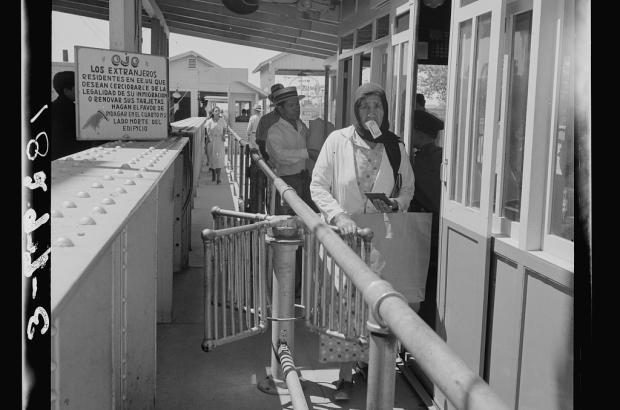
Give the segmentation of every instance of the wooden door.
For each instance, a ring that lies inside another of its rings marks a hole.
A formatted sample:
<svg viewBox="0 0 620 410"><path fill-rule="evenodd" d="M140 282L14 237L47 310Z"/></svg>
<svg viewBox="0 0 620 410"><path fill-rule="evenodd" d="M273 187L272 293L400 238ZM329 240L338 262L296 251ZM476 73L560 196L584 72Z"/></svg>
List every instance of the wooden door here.
<svg viewBox="0 0 620 410"><path fill-rule="evenodd" d="M454 0L452 12L448 83L448 99L442 172L442 212L440 226L440 245L437 301L438 311L437 331L474 372L483 375L486 332L490 250L491 239L490 235L492 206L492 172L494 168L494 153L501 86L500 62L503 28L504 2L491 0ZM435 399L443 409L451 408L442 393L436 390Z"/></svg>

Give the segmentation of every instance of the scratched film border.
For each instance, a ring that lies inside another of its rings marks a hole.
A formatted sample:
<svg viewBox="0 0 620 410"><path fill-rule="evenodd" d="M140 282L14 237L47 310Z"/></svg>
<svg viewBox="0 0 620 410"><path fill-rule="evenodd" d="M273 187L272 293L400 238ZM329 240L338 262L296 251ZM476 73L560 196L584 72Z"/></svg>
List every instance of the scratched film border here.
<svg viewBox="0 0 620 410"><path fill-rule="evenodd" d="M22 408L31 409L50 408L51 319L50 315L51 243L50 215L51 165L50 155L51 125L51 5L50 1L21 0L21 11L22 113L21 117L22 137L21 167L22 193L22 278Z"/></svg>

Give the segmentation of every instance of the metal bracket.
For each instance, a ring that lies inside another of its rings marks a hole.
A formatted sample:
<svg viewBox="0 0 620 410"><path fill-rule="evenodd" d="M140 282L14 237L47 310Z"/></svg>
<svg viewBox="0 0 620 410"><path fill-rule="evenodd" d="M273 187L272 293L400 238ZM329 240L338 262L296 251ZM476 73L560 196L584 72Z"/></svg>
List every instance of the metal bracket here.
<svg viewBox="0 0 620 410"><path fill-rule="evenodd" d="M405 296L398 292L394 290L388 291L382 294L375 302L372 308L373 315L377 322L379 326L384 327L382 328L387 328L387 324L383 320L380 315L379 311L381 303L388 297L398 297L407 303L408 301Z"/></svg>

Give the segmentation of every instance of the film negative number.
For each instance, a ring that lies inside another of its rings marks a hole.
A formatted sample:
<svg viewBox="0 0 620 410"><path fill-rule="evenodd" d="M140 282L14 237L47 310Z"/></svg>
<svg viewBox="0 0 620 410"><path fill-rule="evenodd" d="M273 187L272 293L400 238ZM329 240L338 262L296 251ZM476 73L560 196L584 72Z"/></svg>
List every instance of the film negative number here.
<svg viewBox="0 0 620 410"><path fill-rule="evenodd" d="M31 138L27 144L26 149L26 153L29 160L34 160L38 156L45 157L49 150L49 142L47 134L43 130L35 138ZM40 149L39 139L45 137L45 151L43 154ZM34 146L34 152L31 151ZM32 152L32 156L31 153Z"/></svg>
<svg viewBox="0 0 620 410"><path fill-rule="evenodd" d="M30 318L28 322L27 331L27 336L29 340L33 339L35 331L35 325L39 325L39 317L43 318L43 326L40 331L41 335L45 334L49 328L49 316L46 311L43 307L39 306L35 310L34 314Z"/></svg>

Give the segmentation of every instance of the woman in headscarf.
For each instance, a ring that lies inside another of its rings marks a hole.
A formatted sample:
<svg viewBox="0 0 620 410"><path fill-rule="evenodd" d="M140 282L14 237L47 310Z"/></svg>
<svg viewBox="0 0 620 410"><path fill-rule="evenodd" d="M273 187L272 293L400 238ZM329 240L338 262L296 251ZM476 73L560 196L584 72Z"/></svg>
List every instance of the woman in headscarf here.
<svg viewBox="0 0 620 410"><path fill-rule="evenodd" d="M333 132L327 138L321 150L314 168L310 188L312 198L327 222L337 226L341 235L350 236L356 232L357 225L350 216L363 213L394 212L407 212L414 190L414 177L408 154L399 138L389 130L387 98L383 89L378 85L371 83L365 83L356 90L354 102L355 121L353 125ZM346 342L322 334L318 360L325 362L340 362L340 373L334 400L347 400L353 387L352 376L355 361L368 363L368 349L352 342ZM365 196L365 192L385 193L391 203L387 208L373 203Z"/></svg>
<svg viewBox="0 0 620 410"><path fill-rule="evenodd" d="M210 117L205 124L208 142L207 147L208 158L210 171L212 172L212 181L216 181L217 177L217 184L221 184L221 168L225 166L225 145L227 130L227 122L221 117L220 108L216 106L213 109Z"/></svg>

